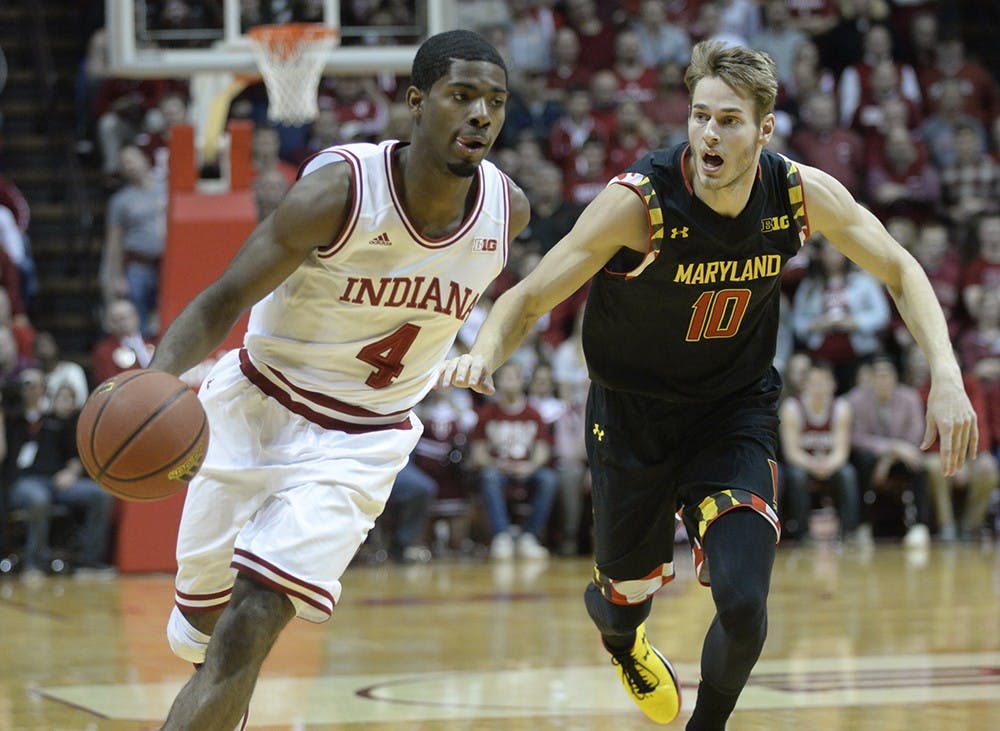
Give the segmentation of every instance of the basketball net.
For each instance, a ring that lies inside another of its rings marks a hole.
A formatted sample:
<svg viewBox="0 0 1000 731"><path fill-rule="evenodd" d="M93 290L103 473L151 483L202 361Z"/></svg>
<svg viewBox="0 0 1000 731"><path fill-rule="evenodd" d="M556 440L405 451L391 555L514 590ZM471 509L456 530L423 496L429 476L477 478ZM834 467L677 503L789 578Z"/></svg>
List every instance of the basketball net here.
<svg viewBox="0 0 1000 731"><path fill-rule="evenodd" d="M339 30L321 24L289 23L253 27L247 33L252 43L254 56L268 93L268 118L273 122L294 125L310 122L318 115L317 89L329 53L339 42Z"/></svg>

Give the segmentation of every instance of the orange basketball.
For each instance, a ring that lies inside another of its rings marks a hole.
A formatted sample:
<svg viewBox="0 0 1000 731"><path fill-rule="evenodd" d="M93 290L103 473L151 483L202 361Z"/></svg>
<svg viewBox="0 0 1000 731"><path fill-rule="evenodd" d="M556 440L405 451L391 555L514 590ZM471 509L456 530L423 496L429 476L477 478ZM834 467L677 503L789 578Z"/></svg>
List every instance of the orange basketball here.
<svg viewBox="0 0 1000 731"><path fill-rule="evenodd" d="M208 445L209 429L206 415L194 391L179 379L163 371L134 369L124 372L107 380L94 389L80 413L76 433L77 448L82 464L93 479L105 490L125 500L142 501L162 499L180 490L194 477L203 462Z"/></svg>

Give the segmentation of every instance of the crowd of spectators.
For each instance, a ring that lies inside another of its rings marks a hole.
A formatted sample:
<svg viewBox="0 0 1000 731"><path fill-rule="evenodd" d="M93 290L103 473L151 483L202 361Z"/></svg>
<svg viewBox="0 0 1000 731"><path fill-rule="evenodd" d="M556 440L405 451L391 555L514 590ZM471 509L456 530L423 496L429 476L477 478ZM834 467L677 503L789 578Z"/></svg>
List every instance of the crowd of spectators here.
<svg viewBox="0 0 1000 731"><path fill-rule="evenodd" d="M580 211L613 177L649 151L686 140L687 94L682 77L693 44L706 38L761 48L775 57L780 81L772 149L830 172L880 218L927 271L947 317L953 341L980 416L980 454L959 476L945 480L936 475L937 452L921 452L927 369L884 289L817 235L785 270L782 332L776 362L786 379L782 434L783 514L788 539L809 541L816 510L831 505L838 511L841 539L866 544L882 536L902 536L908 546L976 537L996 528L1000 442L1000 156L1000 84L967 46L959 15L935 0L631 0L622 3L591 0L457 0L457 24L482 31L505 57L510 70L507 121L492 157L529 195L532 221L511 248L510 265L470 317L457 347L467 347L492 300L515 282L572 227ZM433 500L463 497L480 510L478 537L497 559L583 553L589 550L586 461L582 436L587 377L579 334L586 287L540 321L535 332L496 376L502 384L496 399L432 397L423 410L428 429L388 509L390 554L400 560L420 560L433 533ZM77 86L79 150L97 158L108 194L107 237L103 274L107 339L94 349L90 385L118 369L145 365L156 338L155 287L164 233L166 147L172 124L190 120L190 88L185 80L117 80L106 75L106 38L98 30L81 62ZM274 209L303 160L326 145L406 137L405 78L382 74L325 77L317 90L320 116L310 125L277 127L267 121L267 97L260 85L248 87L231 100L228 117L254 120L254 192L262 215ZM0 328L14 343L0 349L0 375L12 380L43 360L26 335L22 293L9 285L10 314ZM0 207L0 278L26 276L16 239L17 206ZM375 26L400 27L413 23L412 2L345 3ZM310 13L315 3L244 3L249 25L281 12ZM183 2L151 3L160 13L181 18ZM392 41L375 32L364 43Z"/></svg>

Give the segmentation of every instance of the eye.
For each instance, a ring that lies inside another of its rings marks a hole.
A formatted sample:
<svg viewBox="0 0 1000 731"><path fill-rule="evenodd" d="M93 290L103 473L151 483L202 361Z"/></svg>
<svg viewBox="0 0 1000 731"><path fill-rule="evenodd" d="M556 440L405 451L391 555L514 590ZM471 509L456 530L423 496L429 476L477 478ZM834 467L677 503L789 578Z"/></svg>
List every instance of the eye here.
<svg viewBox="0 0 1000 731"><path fill-rule="evenodd" d="M493 106L500 108L505 105L506 99L504 98L495 98L492 102Z"/></svg>
<svg viewBox="0 0 1000 731"><path fill-rule="evenodd" d="M742 121L738 118L733 117L729 117L724 120L724 124L730 127L737 126Z"/></svg>
<svg viewBox="0 0 1000 731"><path fill-rule="evenodd" d="M462 102L466 101L468 97L466 93L460 91L456 91L452 93L452 98L457 101Z"/></svg>
<svg viewBox="0 0 1000 731"><path fill-rule="evenodd" d="M706 122L708 119L708 115L704 113L700 112L696 112L693 116L695 120L700 123Z"/></svg>

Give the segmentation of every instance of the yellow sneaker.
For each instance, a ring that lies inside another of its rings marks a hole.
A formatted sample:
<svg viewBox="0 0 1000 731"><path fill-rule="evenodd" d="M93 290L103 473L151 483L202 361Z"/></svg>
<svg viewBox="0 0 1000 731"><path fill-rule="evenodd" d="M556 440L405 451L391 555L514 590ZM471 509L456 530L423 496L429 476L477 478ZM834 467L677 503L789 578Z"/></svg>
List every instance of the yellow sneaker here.
<svg viewBox="0 0 1000 731"><path fill-rule="evenodd" d="M677 716L681 705L680 689L676 674L668 661L653 647L649 644L646 637L645 622L636 629L636 639L631 651L618 653L611 652L612 662L616 667L622 683L640 709L653 721L660 724L667 724Z"/></svg>

